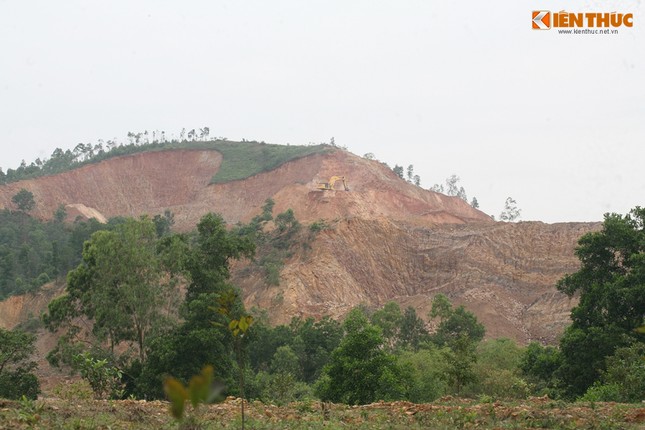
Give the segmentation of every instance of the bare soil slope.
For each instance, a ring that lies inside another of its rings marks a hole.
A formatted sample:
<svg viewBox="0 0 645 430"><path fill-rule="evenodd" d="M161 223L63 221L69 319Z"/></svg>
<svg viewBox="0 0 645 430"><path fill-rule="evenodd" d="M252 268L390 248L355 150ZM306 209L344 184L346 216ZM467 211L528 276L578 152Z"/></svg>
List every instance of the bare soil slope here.
<svg viewBox="0 0 645 430"><path fill-rule="evenodd" d="M478 223L437 225L431 228L417 226L382 218L375 220L352 219L341 221L318 235L311 249L289 262L283 271L280 286L267 286L262 280L240 275L236 280L248 294L247 304L268 308L277 321L286 322L291 315L319 315L330 314L339 318L356 305L381 306L388 301L395 300L403 306L414 306L424 319L429 314L433 297L439 293L446 294L455 304L462 304L474 312L487 327L487 337L510 337L524 344L534 339L552 344L569 322L569 312L575 302L555 290L555 282L565 274L575 271L579 264L573 253L578 237L600 225L592 223L544 224L539 222L486 224Z"/></svg>
<svg viewBox="0 0 645 430"><path fill-rule="evenodd" d="M0 187L0 208L13 207L11 199L22 187L33 193L36 205L31 214L43 219L50 219L58 206L62 204L77 210L79 215L85 216L93 210L108 218L119 215L128 216L163 213L164 209L193 202L197 197L198 192L208 185L209 181L221 162L221 155L214 151L179 150L169 151L149 152L115 158L82 167L65 173L12 183Z"/></svg>
<svg viewBox="0 0 645 430"><path fill-rule="evenodd" d="M193 228L203 214L211 211L221 213L229 223L251 220L268 197L275 200L274 214L292 208L300 222L307 224L323 218L332 227L318 234L307 251L294 256L283 268L279 286L268 286L265 280L236 269L235 280L245 290L247 306L257 305L271 310L275 322L286 322L294 315L332 315L340 317L360 302L375 307L391 300L416 307L425 318L433 296L440 292L473 311L486 324L489 336L507 336L522 342L537 339L553 342L568 322L568 314L573 303L554 289L555 281L579 267L573 253L578 236L598 228L600 224L497 223L459 198L446 196L416 187L399 178L382 163L363 159L341 150L306 157L286 163L274 170L237 181L215 185L208 183L223 161L219 152L205 150L174 150L143 153L111 159L62 174L0 186L0 208L12 207L11 198L22 187L34 193L36 204L34 215L48 220L60 203L67 205L70 216L103 216L157 214L169 209L175 213L176 229L187 230ZM13 326L14 315L23 315L26 304L15 298L0 305L0 326ZM315 186L335 175L348 177L350 191L320 191ZM36 316L45 306L27 305Z"/></svg>
<svg viewBox="0 0 645 430"><path fill-rule="evenodd" d="M383 216L420 224L454 222L460 223L472 221L492 222L487 215L472 208L460 199L431 192L411 185L397 177L392 171L379 162L366 160L344 151L334 151L328 154L305 157L285 164L274 170L256 175L247 179L223 184L209 184L211 178L217 171L222 160L219 152L206 150L170 150L144 153L110 159L61 174L13 183L0 187L0 208L12 207L11 199L22 187L33 192L37 207L31 214L47 220L61 203L74 208L85 214L94 210L107 218L120 215L158 214L169 208L175 213L178 227L185 230L192 228L202 215L210 211L220 212L229 223L247 220L254 216L267 198L275 198L277 212L292 207L300 220L306 222L322 218L358 217L368 219ZM349 177L351 192L315 190L317 183L327 181L336 174Z"/></svg>

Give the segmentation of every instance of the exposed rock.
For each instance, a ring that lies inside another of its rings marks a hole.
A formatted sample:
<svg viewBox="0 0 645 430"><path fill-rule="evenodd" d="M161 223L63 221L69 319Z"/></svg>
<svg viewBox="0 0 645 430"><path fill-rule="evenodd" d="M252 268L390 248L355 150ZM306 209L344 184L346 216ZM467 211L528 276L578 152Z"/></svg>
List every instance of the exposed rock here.
<svg viewBox="0 0 645 430"><path fill-rule="evenodd" d="M310 251L289 262L283 270L279 287L265 285L262 280L239 275L236 280L248 294L247 304L270 308L276 322L287 322L292 315L332 315L340 318L356 305L380 306L391 300L416 308L421 317L427 318L433 297L439 293L445 294L456 304L462 304L477 315L486 326L488 337L509 337L523 343L533 340L553 343L569 321L569 310L576 303L555 290L555 282L566 273L575 271L579 264L572 251L580 235L600 227L599 223L573 223L549 225L537 222L484 224L442 225L421 227L384 219L370 220L352 219L342 221L319 234Z"/></svg>

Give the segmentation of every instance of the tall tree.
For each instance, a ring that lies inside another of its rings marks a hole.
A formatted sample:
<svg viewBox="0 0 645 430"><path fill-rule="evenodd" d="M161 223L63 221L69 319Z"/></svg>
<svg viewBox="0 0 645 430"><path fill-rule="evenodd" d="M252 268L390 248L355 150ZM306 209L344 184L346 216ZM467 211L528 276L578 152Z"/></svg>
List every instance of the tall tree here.
<svg viewBox="0 0 645 430"><path fill-rule="evenodd" d="M579 295L579 303L571 311L572 324L566 331L560 343L563 360L560 375L569 396L580 395L599 378L606 365L605 357L612 355L617 348L625 346L635 341L645 342L645 335L634 330L642 325L645 312L645 209L636 206L628 215L606 214L602 230L586 234L579 240L576 254L582 265L577 272L566 276L557 283L558 289L570 296Z"/></svg>
<svg viewBox="0 0 645 430"><path fill-rule="evenodd" d="M517 207L517 203L512 197L508 197L505 202L504 209L499 216L500 220L503 221L512 222L519 218L522 210Z"/></svg>
<svg viewBox="0 0 645 430"><path fill-rule="evenodd" d="M330 361L325 367L318 389L322 399L351 404L366 404L380 399L385 400L392 400L402 397L403 389L401 370L394 356L387 353L382 348L383 340L380 329L370 323L367 317L362 310L357 308L349 312L344 324L346 335L338 347L332 354Z"/></svg>
<svg viewBox="0 0 645 430"><path fill-rule="evenodd" d="M439 293L433 300L432 309L429 316L433 318L439 317L440 321L437 331L432 337L432 341L438 345L449 347L443 353L449 365L446 370L448 380L458 395L466 384L475 380L475 373L473 367L476 361L476 346L483 338L485 334L485 328L471 312L460 306L455 309L445 295Z"/></svg>
<svg viewBox="0 0 645 430"><path fill-rule="evenodd" d="M157 251L157 237L154 224L147 217L138 220L128 219L113 230L96 232L84 246L82 263L68 274L67 295L51 303L46 321L52 329L64 323L72 323L70 319L80 314L92 320L92 332L101 340L107 340L111 349L123 342L136 344L140 361L146 361L146 340L153 330L166 322L168 312L176 301L170 278L164 275Z"/></svg>
<svg viewBox="0 0 645 430"><path fill-rule="evenodd" d="M399 336L403 316L399 304L393 301L390 301L372 314L371 319L372 323L381 329L385 344L392 351L396 348Z"/></svg>
<svg viewBox="0 0 645 430"><path fill-rule="evenodd" d="M246 316L240 294L227 282L230 274L230 260L253 255L255 248L250 240L226 229L226 225L220 215L210 213L202 217L197 227L197 234L193 242L187 243L186 237L174 235L163 237L161 243L170 247L164 260L173 261L172 255L178 255L181 261L178 266L188 280L186 299L179 312L184 321L169 332L160 334L151 339L150 354L140 373L137 383L138 393L161 398L161 378L164 373L170 373L186 382L208 363L218 369L216 376L226 382L227 386L234 386L235 374L235 361L239 363L242 356L233 357L231 351L239 346L240 339L235 340L227 328L233 319L239 321ZM226 307L226 315L214 311L223 297L233 297ZM251 329L245 336L245 341L253 333Z"/></svg>
<svg viewBox="0 0 645 430"><path fill-rule="evenodd" d="M229 261L243 257L251 257L255 251L255 245L249 238L238 236L231 232L227 231L225 222L220 215L210 213L202 217L197 227L198 233L197 241L187 261L186 265L190 279L186 299L190 300L203 293L217 293L221 287L230 276Z"/></svg>
<svg viewBox="0 0 645 430"><path fill-rule="evenodd" d="M457 196L459 191L458 183L460 179L457 175L453 174L448 178L446 179L446 183L447 187L446 190L446 194L450 196Z"/></svg>
<svg viewBox="0 0 645 430"><path fill-rule="evenodd" d="M19 192L12 197L12 201L17 207L20 211L27 212L32 211L35 207L35 202L33 193L32 193L24 188L22 188Z"/></svg>
<svg viewBox="0 0 645 430"><path fill-rule="evenodd" d="M423 341L428 340L428 333L425 327L425 322L417 315L416 311L412 306L408 306L404 312L401 321L398 343L399 347L406 349L410 349L417 352L420 346Z"/></svg>

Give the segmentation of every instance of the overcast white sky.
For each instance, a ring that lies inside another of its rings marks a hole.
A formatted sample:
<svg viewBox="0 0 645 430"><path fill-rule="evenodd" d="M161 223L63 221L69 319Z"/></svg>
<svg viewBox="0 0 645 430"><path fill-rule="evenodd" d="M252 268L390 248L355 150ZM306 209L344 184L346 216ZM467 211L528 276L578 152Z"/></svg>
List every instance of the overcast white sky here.
<svg viewBox="0 0 645 430"><path fill-rule="evenodd" d="M358 155L371 152L391 166L413 164L426 188L456 172L470 197L476 196L485 212L498 216L508 195L516 198L524 219L549 222L601 220L606 211L623 213L645 202L645 24L640 1L517 0L473 1L301 1L34 1L0 0L0 168L16 168L22 159L47 158L56 147L73 148L77 143L117 137L125 142L127 131L165 130L168 136L181 130L209 126L212 136L296 144L334 140ZM620 29L618 35L561 35L555 30L531 31L531 10L634 13L634 27Z"/></svg>

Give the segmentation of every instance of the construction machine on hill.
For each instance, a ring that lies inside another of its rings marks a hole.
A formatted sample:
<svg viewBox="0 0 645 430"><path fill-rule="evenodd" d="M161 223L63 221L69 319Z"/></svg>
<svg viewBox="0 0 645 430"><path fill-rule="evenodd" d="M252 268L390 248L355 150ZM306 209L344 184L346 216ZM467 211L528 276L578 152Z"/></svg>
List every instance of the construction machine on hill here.
<svg viewBox="0 0 645 430"><path fill-rule="evenodd" d="M349 189L345 176L332 176L329 181L330 182L323 182L318 184L317 189L324 190L335 190L334 186L336 182L341 181L343 185L345 191L349 191Z"/></svg>

